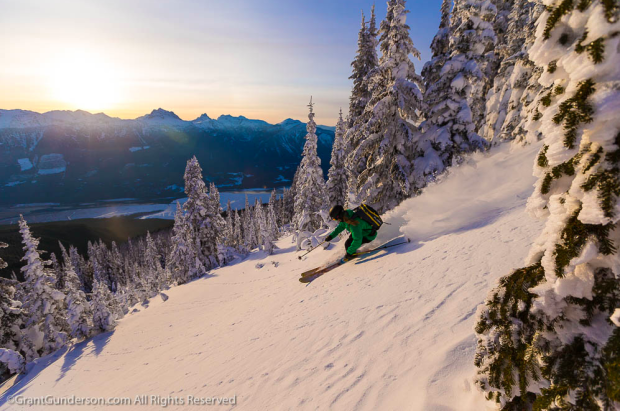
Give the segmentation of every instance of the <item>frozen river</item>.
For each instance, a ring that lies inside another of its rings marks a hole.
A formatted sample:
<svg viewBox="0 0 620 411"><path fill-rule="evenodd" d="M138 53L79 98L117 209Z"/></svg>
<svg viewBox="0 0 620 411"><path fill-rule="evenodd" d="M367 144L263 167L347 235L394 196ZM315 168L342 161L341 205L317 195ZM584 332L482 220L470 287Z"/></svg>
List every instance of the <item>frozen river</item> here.
<svg viewBox="0 0 620 411"><path fill-rule="evenodd" d="M124 198L74 205L62 205L54 203L20 204L0 209L0 225L16 224L21 213L29 223L39 223L90 218L107 218L126 215L141 214L139 218L151 218L174 219L177 201L181 203L185 202L185 198L172 199L158 202L141 202L136 199ZM245 196L248 196L249 203L253 205L257 198L264 203L268 202L272 191L260 189L249 189L240 191L220 192L220 200L222 208L226 209L226 204L230 200L232 209L243 209L245 205ZM283 191L279 188L278 195Z"/></svg>

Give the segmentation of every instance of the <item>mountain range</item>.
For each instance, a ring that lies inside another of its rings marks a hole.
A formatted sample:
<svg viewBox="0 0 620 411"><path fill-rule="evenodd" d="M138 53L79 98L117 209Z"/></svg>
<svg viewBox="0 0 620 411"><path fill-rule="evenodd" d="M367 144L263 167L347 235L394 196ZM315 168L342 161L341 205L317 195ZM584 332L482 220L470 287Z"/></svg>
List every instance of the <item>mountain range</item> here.
<svg viewBox="0 0 620 411"><path fill-rule="evenodd" d="M213 119L204 114L192 121L184 121L174 113L160 108L133 120L114 118L103 113L93 114L82 110L39 113L23 110L0 110L0 206L50 202L64 204L73 204L121 198L148 200L180 196L183 189L183 177L186 161L194 155L199 159L206 182L213 182L222 190L288 186L300 161L306 134L306 124L291 118L275 125L264 121L226 115ZM317 126L318 154L321 159L323 170L327 173L334 136L334 127Z"/></svg>

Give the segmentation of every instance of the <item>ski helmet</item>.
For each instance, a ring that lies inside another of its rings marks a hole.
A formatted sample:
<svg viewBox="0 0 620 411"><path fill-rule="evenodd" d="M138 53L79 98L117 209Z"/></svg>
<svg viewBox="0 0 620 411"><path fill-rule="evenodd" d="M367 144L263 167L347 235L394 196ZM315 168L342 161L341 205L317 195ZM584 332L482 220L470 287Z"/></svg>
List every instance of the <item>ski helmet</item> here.
<svg viewBox="0 0 620 411"><path fill-rule="evenodd" d="M337 220L341 220L344 213L344 207L340 205L336 205L331 209L329 214L332 219Z"/></svg>

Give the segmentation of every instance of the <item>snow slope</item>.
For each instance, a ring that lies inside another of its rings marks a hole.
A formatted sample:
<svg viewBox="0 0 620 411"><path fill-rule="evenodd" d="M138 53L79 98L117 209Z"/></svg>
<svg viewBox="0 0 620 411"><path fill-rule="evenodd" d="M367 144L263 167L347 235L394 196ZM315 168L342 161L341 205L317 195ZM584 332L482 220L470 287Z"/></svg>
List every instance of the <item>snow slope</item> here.
<svg viewBox="0 0 620 411"><path fill-rule="evenodd" d="M525 201L532 188L531 166L540 146L512 149L506 144L487 155L475 155L471 163L452 171L443 183L428 188L422 196L409 200L386 216L391 225L382 229L377 242L387 241L405 232L415 240L410 244L367 255L305 285L298 282L299 273L342 255L342 243L311 253L305 261L298 261L290 238L281 239L276 255L268 256L258 252L238 264L213 271L211 275L167 291L167 301L155 297L150 306L124 318L113 333L107 333L41 360L30 372L0 397L0 410L22 409L7 402L8 395L69 397L126 397L133 401L138 394L187 401L188 397L236 397L237 406L217 406L221 409L257 410L402 410L449 411L483 410L488 406L472 384L476 309L498 278L521 266L531 244L543 226L525 213ZM166 409L186 409L194 407L170 405ZM74 407L70 409L103 409L108 407ZM130 406L117 406L113 409L136 409ZM163 408L152 403L147 409Z"/></svg>

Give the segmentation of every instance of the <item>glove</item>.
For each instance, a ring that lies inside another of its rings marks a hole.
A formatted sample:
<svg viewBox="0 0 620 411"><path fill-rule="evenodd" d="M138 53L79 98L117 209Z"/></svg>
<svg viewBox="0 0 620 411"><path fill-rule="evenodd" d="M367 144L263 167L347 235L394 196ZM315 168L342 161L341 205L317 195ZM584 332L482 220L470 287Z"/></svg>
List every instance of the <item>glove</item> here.
<svg viewBox="0 0 620 411"><path fill-rule="evenodd" d="M333 240L333 237L330 235L328 235L325 239L325 241L329 242L329 241Z"/></svg>

